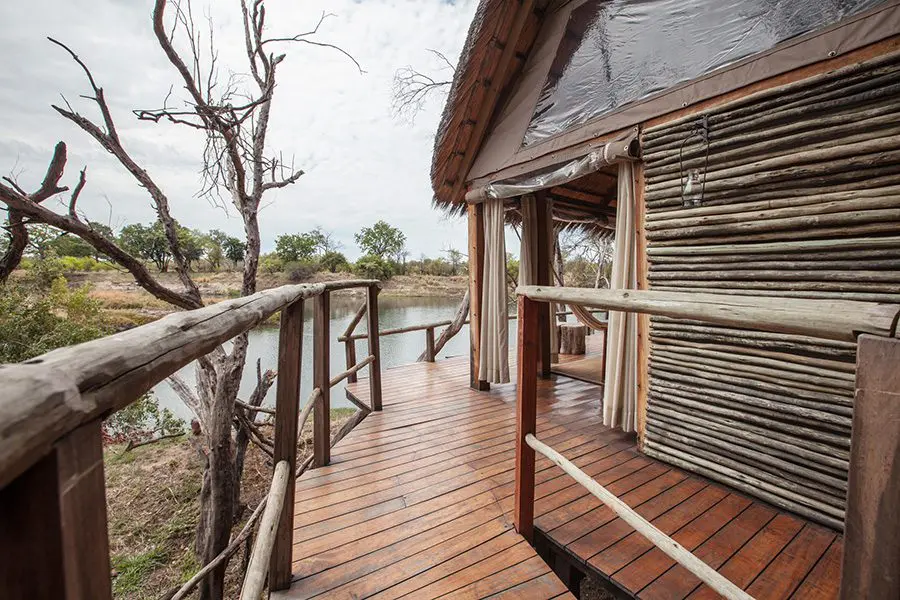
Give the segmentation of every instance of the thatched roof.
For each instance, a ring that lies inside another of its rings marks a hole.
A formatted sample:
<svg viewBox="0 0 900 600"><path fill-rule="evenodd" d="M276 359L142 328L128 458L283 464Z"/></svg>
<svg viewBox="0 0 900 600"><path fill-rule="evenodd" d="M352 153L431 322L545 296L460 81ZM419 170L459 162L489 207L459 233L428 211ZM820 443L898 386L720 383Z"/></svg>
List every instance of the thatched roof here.
<svg viewBox="0 0 900 600"><path fill-rule="evenodd" d="M452 212L463 209L464 179L487 130L491 119L502 104L502 98L522 68L540 27L543 11L549 1L523 1L481 0L469 29L436 135L431 174L435 205ZM501 57L510 37L517 33L511 63L501 72ZM515 27L517 17L525 20L521 28ZM478 117L485 112L489 113L487 119Z"/></svg>

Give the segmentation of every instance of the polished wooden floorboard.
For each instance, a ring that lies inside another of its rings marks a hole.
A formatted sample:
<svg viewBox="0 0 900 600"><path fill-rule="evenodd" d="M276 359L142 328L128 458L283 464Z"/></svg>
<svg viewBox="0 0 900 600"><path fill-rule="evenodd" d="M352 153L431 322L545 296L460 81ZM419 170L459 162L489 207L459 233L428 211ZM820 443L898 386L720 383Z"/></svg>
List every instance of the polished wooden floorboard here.
<svg viewBox="0 0 900 600"><path fill-rule="evenodd" d="M572 598L561 581L513 528L515 393L513 384L494 386L490 392L476 392L468 388L468 359L456 358L389 369L383 373L384 411L370 415L333 449L331 465L307 472L297 483L294 516L293 585L278 598ZM640 454L631 436L603 427L599 414L602 387L560 376L539 383L538 437L555 448L661 529L758 598L834 598L837 594L843 540L832 531ZM709 589L659 551L548 460L539 458L536 465L536 526L553 547L633 596L659 599L716 597ZM365 377L347 389L364 402L369 398ZM589 353L596 350L596 340L588 339Z"/></svg>

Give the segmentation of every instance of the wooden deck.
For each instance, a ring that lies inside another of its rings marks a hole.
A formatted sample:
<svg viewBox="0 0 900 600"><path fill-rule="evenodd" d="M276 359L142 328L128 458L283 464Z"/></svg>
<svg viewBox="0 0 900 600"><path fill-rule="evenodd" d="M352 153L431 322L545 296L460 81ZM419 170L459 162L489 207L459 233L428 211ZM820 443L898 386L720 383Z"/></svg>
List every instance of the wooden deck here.
<svg viewBox="0 0 900 600"><path fill-rule="evenodd" d="M277 598L572 598L563 583L511 526L514 481L514 385L495 386L489 393L469 390L467 358L397 367L383 372L384 411L370 415L334 448L331 466L307 472L298 482L294 526L293 587ZM602 427L598 415L600 387L560 376L554 381L539 382L538 437L558 450L652 522L758 598L835 598L838 591L842 541L834 532L639 454L631 437ZM706 587L646 541L549 461L537 460L536 526L546 537L545 545L614 583L627 596L664 599L716 597ZM347 388L365 399L365 382Z"/></svg>

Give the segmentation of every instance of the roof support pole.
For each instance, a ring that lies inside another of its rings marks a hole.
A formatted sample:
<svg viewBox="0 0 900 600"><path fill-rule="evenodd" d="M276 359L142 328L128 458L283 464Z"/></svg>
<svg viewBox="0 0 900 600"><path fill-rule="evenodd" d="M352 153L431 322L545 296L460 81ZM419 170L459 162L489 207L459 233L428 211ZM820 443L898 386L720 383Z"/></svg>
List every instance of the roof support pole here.
<svg viewBox="0 0 900 600"><path fill-rule="evenodd" d="M481 378L479 372L481 317L481 307L483 294L485 241L484 232L484 204L479 204L467 205L468 219L468 243L470 315L470 387L477 390L484 391L490 389L489 383Z"/></svg>

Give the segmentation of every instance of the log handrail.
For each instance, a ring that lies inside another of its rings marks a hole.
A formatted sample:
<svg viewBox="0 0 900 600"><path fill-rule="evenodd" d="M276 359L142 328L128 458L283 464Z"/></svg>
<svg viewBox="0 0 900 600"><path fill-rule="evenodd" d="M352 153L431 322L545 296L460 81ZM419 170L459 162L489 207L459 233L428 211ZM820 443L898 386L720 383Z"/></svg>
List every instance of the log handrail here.
<svg viewBox="0 0 900 600"><path fill-rule="evenodd" d="M578 483L612 510L619 517L663 552L727 600L754 600L751 596L652 524L600 484L568 460L564 456L529 433L525 437L525 442L534 450L540 453L558 466Z"/></svg>
<svg viewBox="0 0 900 600"><path fill-rule="evenodd" d="M696 320L722 325L751 328L769 332L802 335L824 339L853 342L862 333L891 337L896 336L900 305L857 301L745 296L688 292L671 292L640 290L617 290L532 286L519 286L516 294L541 302L573 303L597 308Z"/></svg>
<svg viewBox="0 0 900 600"><path fill-rule="evenodd" d="M270 560L290 478L291 467L287 461L280 461L275 467L263 514L261 518L256 539L252 549L240 596L240 600L257 600L260 596L265 585Z"/></svg>
<svg viewBox="0 0 900 600"><path fill-rule="evenodd" d="M38 543L17 543L13 537L5 541L30 551L16 553L9 547L6 554L17 557L0 565L0 578L7 582L14 574L46 557L41 570L62 581L60 573L64 573L66 590L79 590L84 597L112 598L107 525L105 507L101 420L135 401L148 390L189 363L216 350L222 343L246 332L281 310L276 409L257 407L238 401L239 414L275 413L273 457L277 468L243 597L257 597L267 575L271 590L287 588L291 579L293 489L295 478L312 464L312 455L296 469L297 435L313 410L317 412L313 434L315 444L329 449L371 411L367 407L357 412L333 438L326 418L330 377L326 361L317 371L325 384L315 388L298 419L304 300L315 298L322 317L328 320L328 299L332 291L363 287L367 293L367 313L377 316L377 295L381 284L373 279L334 282L283 286L190 311L170 314L152 323L79 345L58 349L16 365L0 365L0 503L8 508L6 517L20 521L20 531L41 531ZM380 363L377 325L369 337L373 352L358 369L370 364L373 399L380 410ZM233 543L178 592L182 596L235 551ZM316 341L320 347L317 362L328 353L327 325ZM63 516L63 520L45 522L45 511ZM16 511L38 501L42 510ZM46 487L47 476L67 487ZM28 586L10 591L15 597ZM250 536L246 526L240 537ZM273 503L271 494L282 495Z"/></svg>

